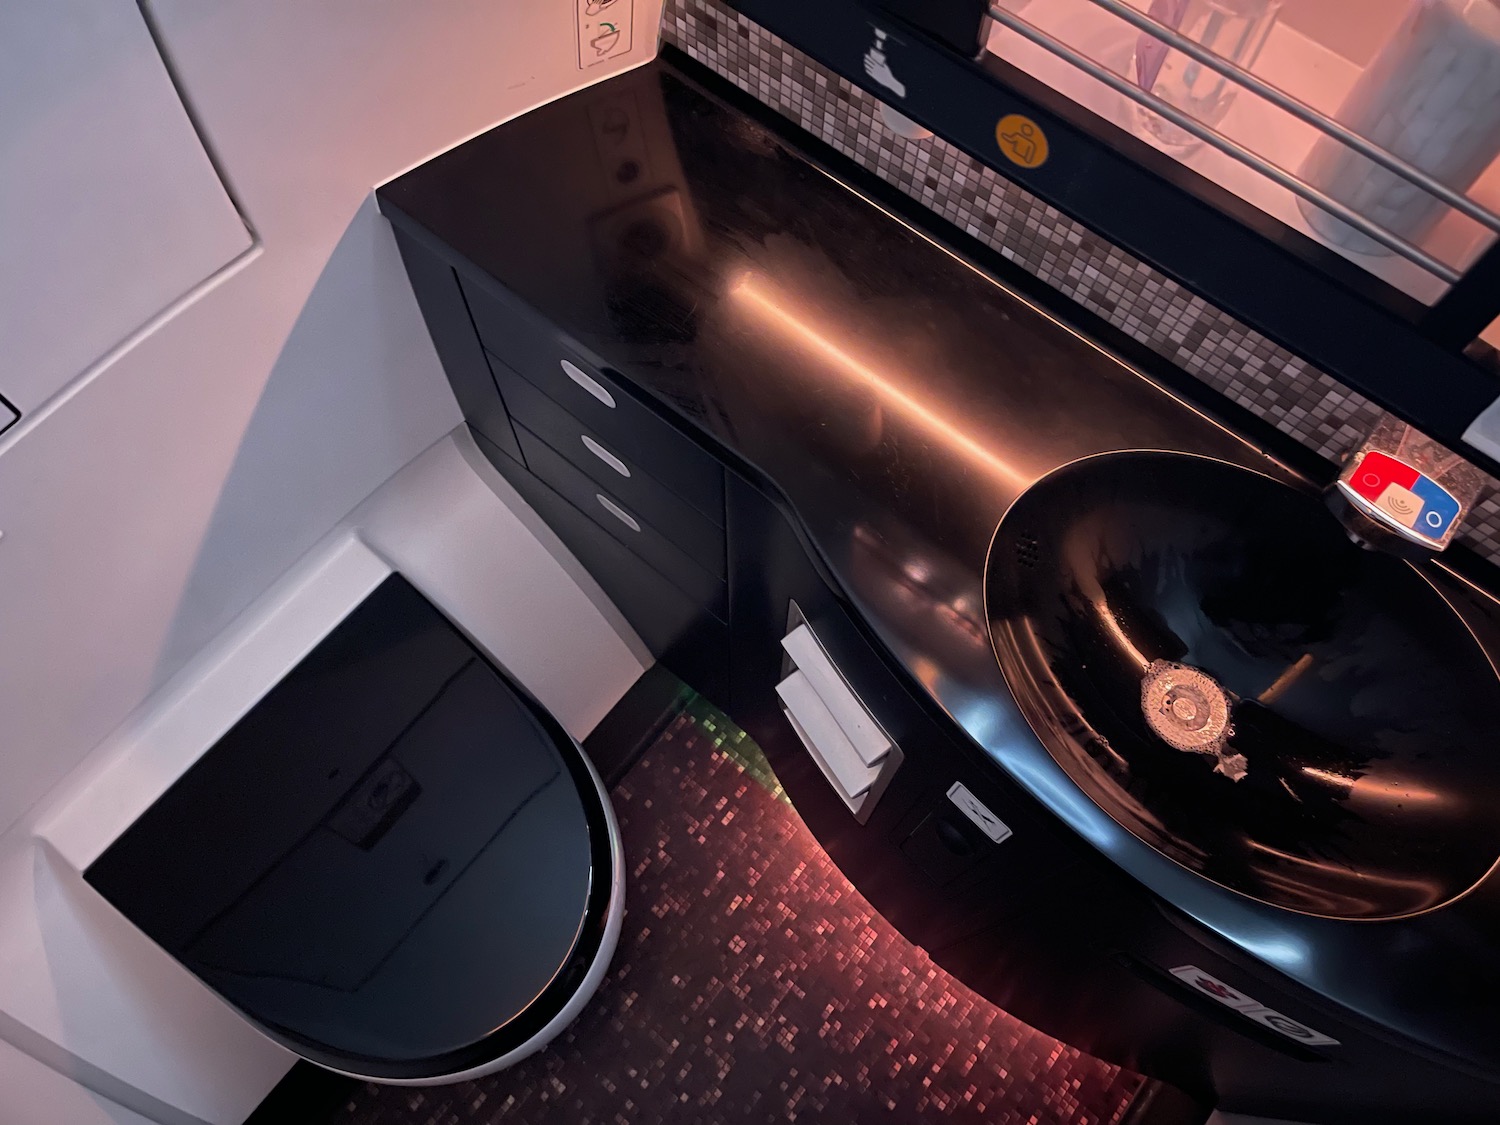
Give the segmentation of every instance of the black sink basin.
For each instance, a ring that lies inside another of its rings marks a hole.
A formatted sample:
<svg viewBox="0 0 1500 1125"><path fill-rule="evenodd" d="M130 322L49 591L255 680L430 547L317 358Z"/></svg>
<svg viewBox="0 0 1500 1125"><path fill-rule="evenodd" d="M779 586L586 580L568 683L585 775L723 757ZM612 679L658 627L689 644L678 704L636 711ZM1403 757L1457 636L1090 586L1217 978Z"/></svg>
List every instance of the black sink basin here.
<svg viewBox="0 0 1500 1125"><path fill-rule="evenodd" d="M1484 877L1500 854L1500 685L1488 656L1458 613L1417 566L1354 546L1317 497L1248 470L1188 454L1134 452L1088 457L1037 481L1011 508L996 532L986 569L986 604L993 647L1020 707L1056 761L1114 819L1156 850L1216 883L1277 907L1337 919L1389 919L1433 909L1466 892Z"/></svg>

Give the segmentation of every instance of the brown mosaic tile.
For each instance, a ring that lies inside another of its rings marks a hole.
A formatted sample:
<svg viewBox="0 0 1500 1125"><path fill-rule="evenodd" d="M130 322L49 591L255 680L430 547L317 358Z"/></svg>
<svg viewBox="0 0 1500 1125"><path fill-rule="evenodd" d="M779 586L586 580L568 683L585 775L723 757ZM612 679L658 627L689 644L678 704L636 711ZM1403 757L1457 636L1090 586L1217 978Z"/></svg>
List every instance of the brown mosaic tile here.
<svg viewBox="0 0 1500 1125"><path fill-rule="evenodd" d="M1379 407L1092 232L937 137L915 142L896 136L880 123L878 101L718 0L667 0L662 30L666 39L922 204L1306 446L1333 460L1352 447L1383 413ZM1461 538L1492 561L1500 563L1500 503L1493 487L1468 517Z"/></svg>
<svg viewBox="0 0 1500 1125"><path fill-rule="evenodd" d="M337 1119L339 1125L631 1125L805 1122L1002 1125L1119 1125L1144 1080L1072 1049L1016 1020L951 978L887 924L841 875L787 803L779 799L756 747L719 713L703 707L676 720L613 792L628 863L627 919L610 977L580 1018L545 1050L509 1070L477 1081L436 1088L361 1087Z"/></svg>

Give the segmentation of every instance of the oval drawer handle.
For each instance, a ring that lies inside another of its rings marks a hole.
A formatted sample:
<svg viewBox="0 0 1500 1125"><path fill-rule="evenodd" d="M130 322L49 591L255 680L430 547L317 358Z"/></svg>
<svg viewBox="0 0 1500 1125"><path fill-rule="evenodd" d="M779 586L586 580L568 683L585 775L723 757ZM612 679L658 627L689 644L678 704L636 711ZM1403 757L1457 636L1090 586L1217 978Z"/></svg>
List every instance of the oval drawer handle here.
<svg viewBox="0 0 1500 1125"><path fill-rule="evenodd" d="M596 498L603 508L633 531L638 532L642 530L641 525L624 509L602 494L596 494Z"/></svg>
<svg viewBox="0 0 1500 1125"><path fill-rule="evenodd" d="M622 476L628 478L632 475L629 468L623 461L586 434L580 435L581 441L585 448L600 460Z"/></svg>
<svg viewBox="0 0 1500 1125"><path fill-rule="evenodd" d="M561 368L570 379L603 404L611 408L615 407L615 401L608 389L586 372L568 360L564 359L559 361Z"/></svg>

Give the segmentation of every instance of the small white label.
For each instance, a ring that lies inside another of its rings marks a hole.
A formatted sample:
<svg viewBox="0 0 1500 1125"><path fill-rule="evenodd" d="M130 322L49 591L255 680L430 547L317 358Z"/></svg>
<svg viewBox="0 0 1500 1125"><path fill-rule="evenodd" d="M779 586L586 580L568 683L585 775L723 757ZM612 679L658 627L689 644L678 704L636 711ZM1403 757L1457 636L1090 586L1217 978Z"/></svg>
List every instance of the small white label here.
<svg viewBox="0 0 1500 1125"><path fill-rule="evenodd" d="M1234 1010L1243 1016L1307 1046L1338 1046L1339 1041L1269 1008L1195 966L1187 965L1170 969L1171 974L1201 993Z"/></svg>
<svg viewBox="0 0 1500 1125"><path fill-rule="evenodd" d="M891 70L888 54L889 37L887 32L872 25L874 40L863 58L864 70L871 80L897 96L904 98L906 94L906 86Z"/></svg>
<svg viewBox="0 0 1500 1125"><path fill-rule="evenodd" d="M989 838L997 844L1011 837L1013 831L961 783L955 782L947 792L948 799Z"/></svg>

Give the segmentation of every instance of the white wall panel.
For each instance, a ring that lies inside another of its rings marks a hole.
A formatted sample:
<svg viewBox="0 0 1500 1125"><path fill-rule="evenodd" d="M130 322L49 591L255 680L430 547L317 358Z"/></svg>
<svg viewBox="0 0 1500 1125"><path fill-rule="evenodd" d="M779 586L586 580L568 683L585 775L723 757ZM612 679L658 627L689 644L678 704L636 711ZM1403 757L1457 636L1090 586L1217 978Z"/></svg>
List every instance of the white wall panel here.
<svg viewBox="0 0 1500 1125"><path fill-rule="evenodd" d="M500 120L652 56L659 3L636 0L633 48L582 70L572 7L515 0L170 0L147 5L193 115L260 244L190 292L0 437L0 809L0 874L0 951L17 957L0 976L0 1037L155 1119L232 1121L285 1061L243 1049L248 1069L235 1060L237 1025L198 984L88 907L79 883L40 862L31 830L40 800L147 700L380 484L449 431L459 418L404 278L389 232L369 201L373 186ZM563 685L565 660L552 653L549 692L587 724L625 672L615 671L592 703ZM35 199L27 220L55 238L74 220L67 199ZM384 525L370 533L421 565L425 547ZM122 282L90 300L114 316L133 296ZM22 6L40 19L66 18L76 0ZM65 330L35 362L67 370ZM616 658L630 648L615 632L607 650ZM49 973L35 973L35 958L51 958Z"/></svg>
<svg viewBox="0 0 1500 1125"><path fill-rule="evenodd" d="M160 311L251 245L251 239L204 151L134 0L49 0L0 5L0 236L0 394L27 413Z"/></svg>
<svg viewBox="0 0 1500 1125"><path fill-rule="evenodd" d="M6 923L0 933L0 962L8 966L0 1038L97 1094L165 1125L236 1125L291 1066L292 1055L266 1039L123 919L48 847L11 848L0 860L0 907ZM0 1121L4 1118L6 1090L0 1093Z"/></svg>
<svg viewBox="0 0 1500 1125"><path fill-rule="evenodd" d="M113 1098L169 1122L233 1124L262 1098L291 1062L285 1051L265 1040L85 885L81 872L394 568L401 570L579 737L584 736L640 675L650 658L598 589L550 534L534 517L461 431L430 448L394 477L221 634L70 777L39 815L34 838L0 856L0 962L10 970L0 981L0 1033Z"/></svg>
<svg viewBox="0 0 1500 1125"><path fill-rule="evenodd" d="M212 4L184 0L151 7L186 96L263 245L209 284L110 363L0 436L0 701L6 725L0 738L0 827L13 820L331 526L389 475L456 424L459 415L420 320L387 228L368 198L377 183L496 122L654 53L654 35L635 35L636 49L586 73L579 68L572 9L517 0L324 0L236 0ZM65 208L37 215L43 225L67 222Z"/></svg>
<svg viewBox="0 0 1500 1125"><path fill-rule="evenodd" d="M149 1119L95 1094L45 1066L16 1048L0 1040L0 1091L4 1092L3 1108L5 1125L137 1125L150 1125Z"/></svg>

